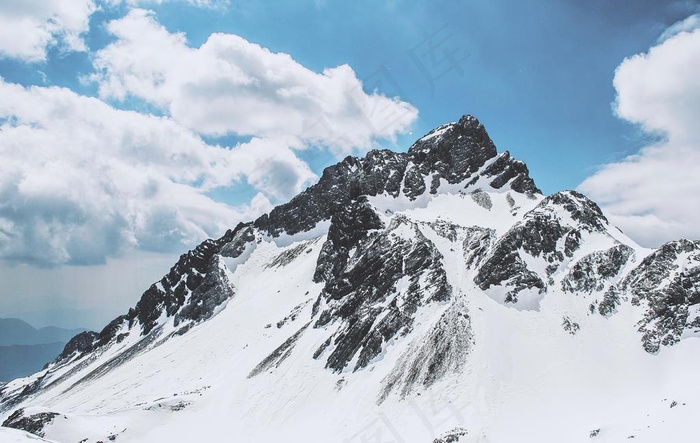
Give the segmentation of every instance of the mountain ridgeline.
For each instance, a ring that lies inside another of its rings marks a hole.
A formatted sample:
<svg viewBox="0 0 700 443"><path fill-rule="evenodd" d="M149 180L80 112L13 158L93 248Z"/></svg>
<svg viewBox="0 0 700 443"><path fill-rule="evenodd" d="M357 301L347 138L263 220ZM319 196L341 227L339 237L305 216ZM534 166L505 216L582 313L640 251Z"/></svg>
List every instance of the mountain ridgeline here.
<svg viewBox="0 0 700 443"><path fill-rule="evenodd" d="M309 365L319 365L328 376L339 377L334 389L340 393L350 377L378 377L372 397L377 407L394 399L406 399L447 380L460 379L473 364L469 358L486 338L479 325L489 309L508 315L541 313L558 318L558 329L568 336L612 322L636 335L639 348L652 355L700 332L700 241L681 240L668 243L657 250L642 249L611 224L594 202L574 190L543 197L524 163L496 150L483 125L473 116L463 116L458 122L440 126L415 142L405 154L375 149L362 158L350 157L325 169L318 183L254 221L241 223L217 240L207 240L181 257L168 274L145 291L137 305L108 324L100 333L85 332L74 337L50 367L32 377L15 381L0 389L0 411L11 415L3 425L25 429L33 416L22 408L59 394L62 398L93 384L99 385L164 346L187 337L195 343L207 328L218 328L217 317L266 315L255 308L245 314L246 304L270 299L269 318L247 331L242 320L229 324L230 334L249 337L235 365L249 382L284 372L303 378ZM258 343L250 358L255 364L243 364L250 341ZM272 318L280 308L280 318Z"/></svg>

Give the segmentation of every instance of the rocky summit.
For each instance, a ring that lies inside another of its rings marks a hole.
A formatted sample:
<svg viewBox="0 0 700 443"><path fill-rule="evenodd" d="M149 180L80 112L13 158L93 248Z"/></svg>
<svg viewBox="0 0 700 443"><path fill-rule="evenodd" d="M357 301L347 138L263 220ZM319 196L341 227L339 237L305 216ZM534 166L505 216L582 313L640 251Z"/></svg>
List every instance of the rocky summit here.
<svg viewBox="0 0 700 443"><path fill-rule="evenodd" d="M385 442L619 441L629 438L658 441L691 432L691 416L700 413L700 389L693 386L690 369L700 362L700 241L680 240L652 250L641 247L610 223L596 203L574 190L543 196L524 163L498 151L481 123L470 115L439 127L415 142L405 154L375 149L362 158L349 157L325 169L318 183L254 221L244 223L182 255L167 275L147 289L134 307L108 324L100 333L82 333L71 340L57 359L40 372L0 387L0 416L4 425L58 442L217 440L272 442Z"/></svg>

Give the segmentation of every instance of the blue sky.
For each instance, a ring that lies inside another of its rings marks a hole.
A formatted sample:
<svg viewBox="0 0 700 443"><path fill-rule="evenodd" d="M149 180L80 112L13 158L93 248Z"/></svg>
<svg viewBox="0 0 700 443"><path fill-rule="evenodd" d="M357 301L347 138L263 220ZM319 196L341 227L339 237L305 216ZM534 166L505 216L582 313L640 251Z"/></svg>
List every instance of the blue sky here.
<svg viewBox="0 0 700 443"><path fill-rule="evenodd" d="M700 138L693 122L700 118L700 84L690 72L700 72L699 1L620 0L507 2L502 0L342 2L325 1L83 0L57 2L0 0L0 137L5 166L0 168L0 238L0 316L21 315L35 319L60 311L103 312L94 318L97 324L126 309L184 250L280 203L313 182L323 169L349 153L359 155L376 146L405 151L415 139L435 127L469 113L481 119L498 147L527 162L535 181L546 194L565 189L581 189L603 205L611 219L642 244L653 246L676 237L700 238L697 203ZM122 275L130 275L129 284L118 284ZM69 278L79 274L84 284Z"/></svg>

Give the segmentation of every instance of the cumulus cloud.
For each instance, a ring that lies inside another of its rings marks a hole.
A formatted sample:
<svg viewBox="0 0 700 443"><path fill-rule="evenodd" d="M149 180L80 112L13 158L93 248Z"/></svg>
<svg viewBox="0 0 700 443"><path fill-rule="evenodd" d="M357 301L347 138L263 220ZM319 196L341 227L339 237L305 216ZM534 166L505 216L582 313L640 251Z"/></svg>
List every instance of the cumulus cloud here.
<svg viewBox="0 0 700 443"><path fill-rule="evenodd" d="M615 108L618 116L640 126L644 131L659 136L660 140L643 148L637 153L618 162L606 165L580 185L580 189L602 204L613 220L626 232L642 244L654 246L669 240L683 237L700 239L700 207L697 203L700 187L698 168L700 161L700 73L700 21L694 16L671 27L648 52L628 58L616 69L614 83L617 93Z"/></svg>
<svg viewBox="0 0 700 443"><path fill-rule="evenodd" d="M48 47L58 47L67 51L85 51L86 49L82 34L88 31L90 16L100 8L107 8L125 4L130 7L171 2L176 0L4 0L0 2L0 57L16 58L29 62L40 62L46 60ZM229 0L179 0L197 7L222 8L230 4Z"/></svg>
<svg viewBox="0 0 700 443"><path fill-rule="evenodd" d="M157 22L152 12L132 8L125 17L108 23L107 29L116 39L93 56L100 97L119 101L136 98L161 109L164 117L119 109L100 99L82 96L68 89L56 87L26 87L0 80L0 242L0 258L10 262L44 266L97 264L135 250L163 252L181 251L208 237L216 237L240 221L249 220L297 194L318 178L296 154L311 145L325 145L339 155L373 146L378 139L391 139L414 122L418 112L412 105L374 92L366 93L350 66L344 65L315 73L296 62L290 55L273 52L236 35L214 34L199 48L188 46L186 35L170 32ZM4 44L0 35L0 53L30 60L45 59L47 47L61 43L76 51L84 49L80 35L87 29L89 16L99 7L153 3L148 0L80 0L49 2L38 0L0 2L0 22L11 15L28 18L26 48ZM247 205L234 208L214 198L244 182L258 192ZM250 137L250 141L229 147L209 144L200 137L230 134ZM227 2L214 0L188 0L191 5L213 7Z"/></svg>
<svg viewBox="0 0 700 443"><path fill-rule="evenodd" d="M266 138L293 137L299 140L295 148L303 148L309 143L319 143L330 147L339 155L355 149L367 149L378 139L393 139L397 133L406 131L417 116L417 110L408 103L373 92L365 93L353 70L346 65L326 69L320 74L304 67L287 54L273 52L233 34L213 34L198 48L188 46L185 35L170 32L157 22L152 12L134 9L126 17L111 22L107 27L117 40L97 53L94 63L98 73L91 78L99 83L100 97L119 100L135 97L161 108L177 121L201 134L216 136L232 133Z"/></svg>
<svg viewBox="0 0 700 443"><path fill-rule="evenodd" d="M86 48L80 35L88 30L90 16L96 9L96 5L93 0L5 0L0 3L0 56L23 59L32 62L45 60L47 48L51 46L59 46L72 51L82 51Z"/></svg>
<svg viewBox="0 0 700 443"><path fill-rule="evenodd" d="M170 119L114 109L98 99L83 97L63 88L23 87L0 80L0 200L0 257L10 261L46 266L65 264L94 264L133 248L154 251L178 251L208 237L220 235L239 221L250 219L270 207L268 196L283 198L299 191L316 177L283 141L257 139L234 148L207 145L198 135ZM208 191L245 180L261 191L250 207L232 208L207 197Z"/></svg>

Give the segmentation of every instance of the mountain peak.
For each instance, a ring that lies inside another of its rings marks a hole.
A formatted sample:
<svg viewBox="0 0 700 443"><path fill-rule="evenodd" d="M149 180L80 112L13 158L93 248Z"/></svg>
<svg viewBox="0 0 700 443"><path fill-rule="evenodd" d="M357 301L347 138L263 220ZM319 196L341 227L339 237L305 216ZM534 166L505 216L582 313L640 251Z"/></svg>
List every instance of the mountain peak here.
<svg viewBox="0 0 700 443"><path fill-rule="evenodd" d="M517 192L529 194L541 193L532 179L525 164L513 158L506 152L499 156L495 146L482 124L473 116L465 115L457 122L439 126L414 143L407 153L398 153L385 150L372 150L363 158L347 157L342 161L325 169L320 180L287 203L278 206L255 221L255 227L276 236L283 232L293 234L309 230L322 220L329 220L336 211L361 196L373 196L384 194L396 198L403 196L413 201L426 193L435 194L458 185L462 192L481 186L497 189L506 188Z"/></svg>
<svg viewBox="0 0 700 443"><path fill-rule="evenodd" d="M409 153L427 152L435 149L442 150L457 150L464 151L466 155L490 158L496 155L496 148L485 129L478 119L470 115L463 115L458 122L454 122L439 126L414 143L409 149Z"/></svg>

